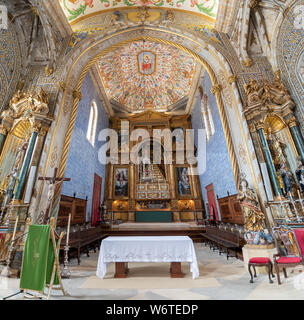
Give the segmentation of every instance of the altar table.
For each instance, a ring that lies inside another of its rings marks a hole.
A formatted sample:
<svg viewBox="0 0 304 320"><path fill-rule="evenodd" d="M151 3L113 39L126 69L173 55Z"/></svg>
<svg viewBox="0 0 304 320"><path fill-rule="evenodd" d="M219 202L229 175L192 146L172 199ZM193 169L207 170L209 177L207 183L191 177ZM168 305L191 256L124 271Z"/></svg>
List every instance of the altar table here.
<svg viewBox="0 0 304 320"><path fill-rule="evenodd" d="M192 273L192 278L194 279L199 277L199 270L195 252L193 242L188 236L145 236L123 237L113 237L111 236L102 241L100 250L96 275L103 279L107 271L107 267L110 262L115 262L116 269L115 276L117 278L121 278L126 277L128 269L126 264L129 262L167 262L171 263L171 277L182 277L181 268L181 262L190 262L190 270Z"/></svg>

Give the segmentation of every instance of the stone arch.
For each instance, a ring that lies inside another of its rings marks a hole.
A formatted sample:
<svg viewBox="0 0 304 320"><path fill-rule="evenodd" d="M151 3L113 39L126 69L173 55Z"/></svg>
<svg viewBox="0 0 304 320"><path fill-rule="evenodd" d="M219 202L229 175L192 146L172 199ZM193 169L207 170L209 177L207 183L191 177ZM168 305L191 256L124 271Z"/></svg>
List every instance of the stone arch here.
<svg viewBox="0 0 304 320"><path fill-rule="evenodd" d="M96 36L86 40L79 46L74 48L66 57L67 61L62 73L62 77L66 85L65 90L59 93L54 116L56 120L49 131L47 139L47 147L49 151L43 153L40 164L44 176L50 174L55 166L59 168L59 174L64 175L72 132L74 127L79 101L81 97L80 89L86 73L94 63L106 53L129 42L141 39L146 39L174 46L188 53L201 63L209 74L213 85L212 90L216 97L226 139L227 146L233 169L236 182L241 171L245 174L248 181L256 190L260 198L262 207L266 197L259 167L245 117L242 116L242 105L239 92L236 83L236 78L232 73L230 66L226 59L212 46L190 34L179 34L174 31L151 27L137 27L130 29L126 29L107 36ZM36 198L31 200L30 213L39 212L43 209L42 196L46 195L47 189L43 182L36 181L36 187L37 193ZM60 188L58 188L55 195L54 207L54 213L59 202ZM57 159L52 166L51 159Z"/></svg>

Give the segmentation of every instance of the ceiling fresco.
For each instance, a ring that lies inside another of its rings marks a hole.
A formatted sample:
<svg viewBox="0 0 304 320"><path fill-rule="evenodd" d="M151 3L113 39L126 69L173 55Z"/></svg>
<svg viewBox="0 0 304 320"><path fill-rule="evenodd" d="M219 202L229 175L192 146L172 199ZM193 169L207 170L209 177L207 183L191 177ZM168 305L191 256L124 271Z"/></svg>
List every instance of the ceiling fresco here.
<svg viewBox="0 0 304 320"><path fill-rule="evenodd" d="M218 7L218 0L58 0L69 22L73 23L79 20L101 12L104 10L111 9L130 8L134 7L145 6L158 8L179 9L201 14L215 20Z"/></svg>
<svg viewBox="0 0 304 320"><path fill-rule="evenodd" d="M189 94L196 66L194 58L177 48L159 43L147 41L136 41L117 49L106 55L97 63L100 76L109 99L113 99L122 105L133 111L142 111L148 109L153 109L159 111L166 111L170 105L174 104Z"/></svg>

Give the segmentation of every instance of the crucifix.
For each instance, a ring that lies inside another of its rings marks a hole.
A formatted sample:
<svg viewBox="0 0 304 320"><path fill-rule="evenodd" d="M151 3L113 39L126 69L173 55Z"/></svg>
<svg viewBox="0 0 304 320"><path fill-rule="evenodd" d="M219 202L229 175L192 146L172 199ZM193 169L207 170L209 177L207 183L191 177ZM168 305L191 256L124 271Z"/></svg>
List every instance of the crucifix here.
<svg viewBox="0 0 304 320"><path fill-rule="evenodd" d="M49 217L50 211L51 211L52 203L54 195L55 187L56 184L61 183L65 181L69 181L71 180L70 178L58 177L57 176L58 168L55 168L53 177L39 177L38 180L40 180L47 181L49 185L48 189L47 200L47 207L45 213L44 220L44 224L46 224Z"/></svg>

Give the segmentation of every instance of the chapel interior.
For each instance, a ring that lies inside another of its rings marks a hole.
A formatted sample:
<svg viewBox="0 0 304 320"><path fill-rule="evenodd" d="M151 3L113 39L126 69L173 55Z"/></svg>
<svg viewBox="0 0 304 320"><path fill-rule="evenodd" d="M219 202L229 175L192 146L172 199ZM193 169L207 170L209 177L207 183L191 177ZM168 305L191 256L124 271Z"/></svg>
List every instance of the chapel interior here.
<svg viewBox="0 0 304 320"><path fill-rule="evenodd" d="M50 237L46 245L55 250L54 267L50 285L60 285L63 295L53 293L47 299L253 299L304 299L304 227L304 0L107 0L0 0L0 284L0 298L21 299L32 280L29 272L25 280L26 252L36 251L39 245L33 240L35 227L49 227ZM166 265L147 262L109 265L104 280L96 277L102 247L110 237L188 237L194 246L198 262L199 278L192 280L188 263ZM33 263L40 260L42 251L38 254L33 253ZM52 277L61 272L59 283Z"/></svg>

